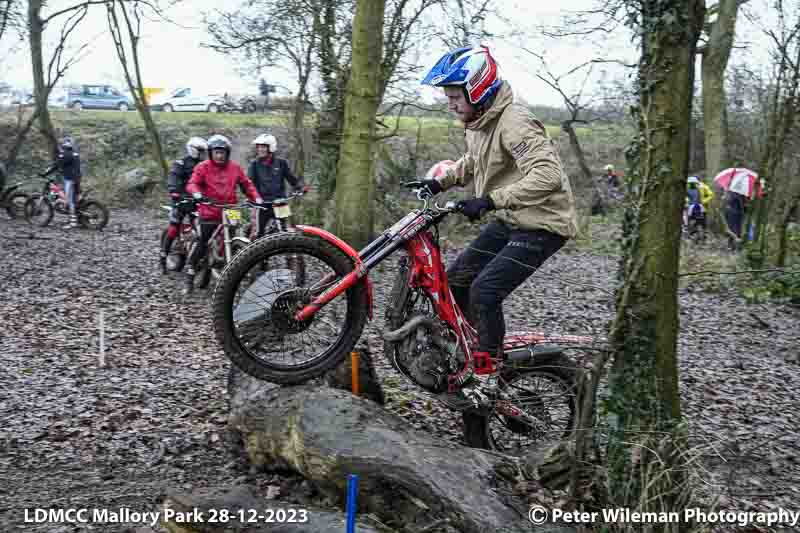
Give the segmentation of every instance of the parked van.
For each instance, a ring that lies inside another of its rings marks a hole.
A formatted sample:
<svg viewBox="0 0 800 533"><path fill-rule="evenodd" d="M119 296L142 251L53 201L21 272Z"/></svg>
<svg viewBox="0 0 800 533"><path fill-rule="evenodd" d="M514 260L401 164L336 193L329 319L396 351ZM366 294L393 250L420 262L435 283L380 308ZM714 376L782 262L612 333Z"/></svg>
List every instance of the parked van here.
<svg viewBox="0 0 800 533"><path fill-rule="evenodd" d="M203 111L216 113L220 111L224 102L223 94L207 94L200 92L193 92L191 88L184 87L170 92L164 92L154 95L150 100L150 109L158 111L170 112L187 111Z"/></svg>
<svg viewBox="0 0 800 533"><path fill-rule="evenodd" d="M68 90L66 106L74 110L89 109L116 109L122 111L127 111L135 107L133 101L129 96L125 95L112 86L108 85L79 85Z"/></svg>

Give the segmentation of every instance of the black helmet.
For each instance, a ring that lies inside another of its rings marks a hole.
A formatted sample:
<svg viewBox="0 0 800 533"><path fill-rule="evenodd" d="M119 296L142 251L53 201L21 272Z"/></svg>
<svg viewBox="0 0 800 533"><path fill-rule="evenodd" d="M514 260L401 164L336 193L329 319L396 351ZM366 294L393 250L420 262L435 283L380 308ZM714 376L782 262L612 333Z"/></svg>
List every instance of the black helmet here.
<svg viewBox="0 0 800 533"><path fill-rule="evenodd" d="M216 134L209 138L207 142L208 150L210 156L215 149L224 149L226 153L225 161L227 162L230 158L231 148L231 143L226 137L222 135ZM214 159L210 157L210 159Z"/></svg>
<svg viewBox="0 0 800 533"><path fill-rule="evenodd" d="M65 137L62 142L61 147L62 149L67 150L73 150L74 146L72 138L68 137Z"/></svg>

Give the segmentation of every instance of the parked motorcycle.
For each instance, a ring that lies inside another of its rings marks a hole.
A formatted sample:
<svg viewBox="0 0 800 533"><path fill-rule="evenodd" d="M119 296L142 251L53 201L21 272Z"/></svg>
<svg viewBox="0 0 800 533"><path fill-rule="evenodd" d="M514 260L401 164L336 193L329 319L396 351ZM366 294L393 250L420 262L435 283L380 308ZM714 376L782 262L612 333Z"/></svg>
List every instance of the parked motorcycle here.
<svg viewBox="0 0 800 533"><path fill-rule="evenodd" d="M19 189L25 182L18 182L0 191L0 209L4 209L12 220L24 216L24 208L25 204L31 195Z"/></svg>
<svg viewBox="0 0 800 533"><path fill-rule="evenodd" d="M65 215L70 215L65 190L52 178L44 178L44 184L40 192L31 196L24 205L25 218L30 223L42 227L49 225L56 212ZM79 224L88 229L101 230L107 225L109 218L109 211L103 204L90 198L93 189L89 188L80 193L78 199L76 207L76 215Z"/></svg>

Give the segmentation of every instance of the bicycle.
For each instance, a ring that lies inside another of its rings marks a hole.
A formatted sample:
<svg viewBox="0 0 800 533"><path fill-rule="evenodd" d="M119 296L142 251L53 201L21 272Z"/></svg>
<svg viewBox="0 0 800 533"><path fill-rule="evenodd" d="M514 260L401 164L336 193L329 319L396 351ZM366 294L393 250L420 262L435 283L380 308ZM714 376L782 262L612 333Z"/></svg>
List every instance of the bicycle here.
<svg viewBox="0 0 800 533"><path fill-rule="evenodd" d="M50 224L56 212L66 215L70 215L67 198L64 189L56 183L55 178L44 178L44 184L40 192L33 195L25 202L24 209L25 217L28 222L40 227L44 227ZM81 192L77 200L76 213L78 223L85 228L100 231L107 225L109 217L108 209L98 201L89 199L93 189L89 188Z"/></svg>
<svg viewBox="0 0 800 533"><path fill-rule="evenodd" d="M407 254L399 263L385 318L384 354L398 372L432 398L446 391L453 391L473 376L477 376L490 402L487 409L462 411L465 443L473 447L509 450L512 437L525 441L521 449L549 437L564 438L574 429L575 413L576 362L567 355L595 344L591 337L550 335L527 332L509 333L504 340L504 359L484 359L473 353L477 345L477 332L452 297L438 243L438 224L458 209L454 203L428 205L431 197L419 181L403 184L415 191L423 206L408 213L360 251L323 229L302 225L296 226L297 232L277 234L258 240L233 259L215 288L213 299L215 336L234 366L256 378L281 384L298 384L316 378L340 364L356 344L368 319L373 319L373 290L368 275L373 268L401 249ZM264 260L302 254L305 261L307 283L299 284L288 276L260 276L253 274Z"/></svg>

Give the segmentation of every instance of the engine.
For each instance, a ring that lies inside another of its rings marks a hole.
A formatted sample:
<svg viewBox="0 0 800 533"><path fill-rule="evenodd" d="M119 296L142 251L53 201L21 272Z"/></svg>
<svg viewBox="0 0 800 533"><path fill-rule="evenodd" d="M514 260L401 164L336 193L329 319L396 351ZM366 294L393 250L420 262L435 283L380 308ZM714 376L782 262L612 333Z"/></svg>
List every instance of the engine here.
<svg viewBox="0 0 800 533"><path fill-rule="evenodd" d="M397 330L384 332L384 339L393 343L394 347L392 360L398 370L410 378L419 386L432 393L444 392L447 387L447 376L463 366L463 355L455 339L447 327L431 314L415 314Z"/></svg>

